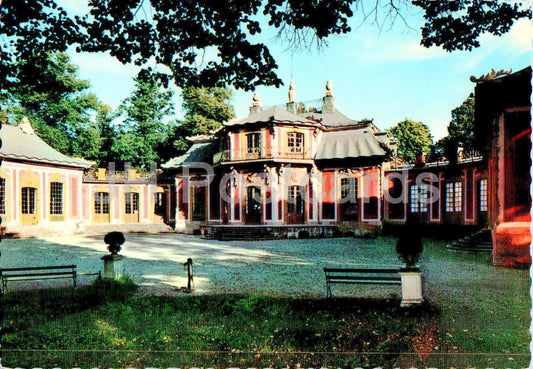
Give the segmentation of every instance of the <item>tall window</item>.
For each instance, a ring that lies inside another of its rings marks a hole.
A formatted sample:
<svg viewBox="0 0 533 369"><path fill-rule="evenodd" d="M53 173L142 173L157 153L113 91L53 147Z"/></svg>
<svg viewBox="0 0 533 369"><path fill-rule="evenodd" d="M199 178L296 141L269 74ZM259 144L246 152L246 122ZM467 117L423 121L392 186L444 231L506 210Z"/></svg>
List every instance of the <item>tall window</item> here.
<svg viewBox="0 0 533 369"><path fill-rule="evenodd" d="M422 184L420 185L410 185L410 209L411 213L428 213L428 184Z"/></svg>
<svg viewBox="0 0 533 369"><path fill-rule="evenodd" d="M164 214L166 210L166 194L164 193L158 192L154 194L155 196L154 203L155 201L154 208L154 213L157 214Z"/></svg>
<svg viewBox="0 0 533 369"><path fill-rule="evenodd" d="M63 183L59 182L50 182L50 214L55 215L59 215L63 214Z"/></svg>
<svg viewBox="0 0 533 369"><path fill-rule="evenodd" d="M303 206L304 205L303 198L303 187L299 186L290 186L288 196L288 213L294 213L303 214L304 209Z"/></svg>
<svg viewBox="0 0 533 369"><path fill-rule="evenodd" d="M36 212L36 188L30 187L25 187L23 188L22 189L22 214L35 214Z"/></svg>
<svg viewBox="0 0 533 369"><path fill-rule="evenodd" d="M352 203L357 202L358 183L356 178L341 178L341 201L344 202L350 202Z"/></svg>
<svg viewBox="0 0 533 369"><path fill-rule="evenodd" d="M289 132L288 135L288 152L291 153L303 153L304 143L304 134L299 132Z"/></svg>
<svg viewBox="0 0 533 369"><path fill-rule="evenodd" d="M125 213L128 214L137 214L139 210L139 194L134 192L127 192L129 193L125 193Z"/></svg>
<svg viewBox="0 0 533 369"><path fill-rule="evenodd" d="M6 181L4 178L0 178L0 214L6 214Z"/></svg>
<svg viewBox="0 0 533 369"><path fill-rule="evenodd" d="M105 192L98 192L96 193L95 194L95 203L94 201L95 209L95 214L109 214L109 193Z"/></svg>
<svg viewBox="0 0 533 369"><path fill-rule="evenodd" d="M445 212L458 212L462 211L462 182L449 182L445 184Z"/></svg>
<svg viewBox="0 0 533 369"><path fill-rule="evenodd" d="M247 141L247 147L248 153L258 153L260 152L261 144L261 134L259 133L251 133L246 135Z"/></svg>
<svg viewBox="0 0 533 369"><path fill-rule="evenodd" d="M487 187L488 183L487 179L481 179L479 182L479 210L483 212L487 211L488 209L488 198Z"/></svg>

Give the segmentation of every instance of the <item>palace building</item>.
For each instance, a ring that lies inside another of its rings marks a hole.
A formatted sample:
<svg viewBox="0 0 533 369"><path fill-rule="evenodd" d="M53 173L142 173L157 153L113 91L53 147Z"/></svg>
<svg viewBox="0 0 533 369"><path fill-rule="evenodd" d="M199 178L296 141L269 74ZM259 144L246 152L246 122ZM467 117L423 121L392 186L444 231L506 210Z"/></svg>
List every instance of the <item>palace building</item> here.
<svg viewBox="0 0 533 369"><path fill-rule="evenodd" d="M195 138L189 152L162 165L167 170L174 172L176 183L177 195L176 229L187 231L204 225L215 226L323 226L332 225L350 228L373 228L381 225L383 165L394 151L392 140L369 120L355 121L342 114L336 107L331 85L328 81L320 110L298 112L293 83L289 89L289 100L284 109L273 107L263 110L256 93L249 115L224 123L222 128L212 136Z"/></svg>

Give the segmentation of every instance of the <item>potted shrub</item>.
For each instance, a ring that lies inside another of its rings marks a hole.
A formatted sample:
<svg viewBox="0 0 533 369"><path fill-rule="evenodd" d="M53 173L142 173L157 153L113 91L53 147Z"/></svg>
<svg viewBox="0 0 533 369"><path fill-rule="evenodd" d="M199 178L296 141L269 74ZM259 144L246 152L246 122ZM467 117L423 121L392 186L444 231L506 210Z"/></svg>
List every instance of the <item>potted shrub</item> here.
<svg viewBox="0 0 533 369"><path fill-rule="evenodd" d="M422 291L421 269L416 264L419 260L423 250L423 246L420 234L420 228L409 223L401 234L396 245L396 249L399 259L405 263L404 267L400 269L401 282L402 288L402 296L401 307L410 306L423 302Z"/></svg>

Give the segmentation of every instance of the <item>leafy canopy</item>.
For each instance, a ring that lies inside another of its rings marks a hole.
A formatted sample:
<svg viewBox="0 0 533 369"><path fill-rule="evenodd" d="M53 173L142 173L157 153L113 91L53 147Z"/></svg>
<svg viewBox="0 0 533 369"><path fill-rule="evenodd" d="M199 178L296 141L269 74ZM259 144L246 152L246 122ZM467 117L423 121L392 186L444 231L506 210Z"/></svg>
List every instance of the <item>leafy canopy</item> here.
<svg viewBox="0 0 533 369"><path fill-rule="evenodd" d="M409 163L414 163L416 159L416 155L420 153L429 153L433 144L433 139L429 127L423 123L406 119L400 122L389 130L398 142L398 156Z"/></svg>
<svg viewBox="0 0 533 369"><path fill-rule="evenodd" d="M71 63L69 56L63 53L57 53L21 60L16 63L17 70L16 77L17 82L3 96L5 114L17 123L25 116L29 118L40 137L57 150L68 155L79 156L87 156L87 150L97 151L97 148L89 148L90 144L83 140L91 138L91 116L98 108L100 103L95 95L88 92L90 85L89 81L80 79L78 75L78 67Z"/></svg>
<svg viewBox="0 0 533 369"><path fill-rule="evenodd" d="M123 63L134 63L148 70L154 61L170 68L170 74L158 73L164 84L172 78L178 87L205 86L229 86L250 90L259 85L280 86L281 82L275 72L277 65L268 48L258 37L266 27L272 27L294 44L308 46L314 42L321 44L332 35L341 35L350 32L349 20L357 11L368 17L361 0L197 0L89 0L90 15L82 17L72 17L53 0L2 0L0 7L0 15L3 35L0 39L0 90L4 90L16 83L16 60L29 60L31 55L43 55L47 52L66 51L69 46L75 45L78 51L103 52L107 51ZM421 44L425 46L442 46L445 50L468 49L479 46L479 36L485 33L500 35L508 31L515 20L531 16L527 4L477 0L433 1L418 0L393 2L376 0L373 12L384 11L392 20L409 12L411 7L422 8L426 22L421 31Z"/></svg>
<svg viewBox="0 0 533 369"><path fill-rule="evenodd" d="M173 93L167 89L163 89L159 82L152 76L147 75L135 78L135 87L130 97L124 100L118 110L118 115L123 118L123 122L120 126L117 139L112 143L111 150L116 161L123 162L128 162L134 167L148 170L152 162L160 163L164 155L162 151L167 139L169 128L165 121L169 120L174 111L172 99Z"/></svg>
<svg viewBox="0 0 533 369"><path fill-rule="evenodd" d="M185 111L185 115L184 119L175 131L175 138L174 145L177 150L182 151L186 150L189 145L185 137L200 135L208 135L220 128L222 123L234 118L234 110L231 104L232 93L230 89L215 87L208 88L206 87L193 87L182 90L183 103L183 107Z"/></svg>

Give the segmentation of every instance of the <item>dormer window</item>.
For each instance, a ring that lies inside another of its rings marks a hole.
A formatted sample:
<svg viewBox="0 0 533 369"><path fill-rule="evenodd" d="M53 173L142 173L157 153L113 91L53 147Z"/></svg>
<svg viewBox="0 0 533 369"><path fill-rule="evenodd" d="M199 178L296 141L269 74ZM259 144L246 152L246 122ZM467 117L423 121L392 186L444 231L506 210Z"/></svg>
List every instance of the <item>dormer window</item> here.
<svg viewBox="0 0 533 369"><path fill-rule="evenodd" d="M303 153L304 149L304 134L300 132L289 132L288 135L288 141L287 145L289 154L290 153Z"/></svg>
<svg viewBox="0 0 533 369"><path fill-rule="evenodd" d="M251 133L246 135L247 141L247 152L250 153L258 153L260 152L261 144L261 134L259 133Z"/></svg>

